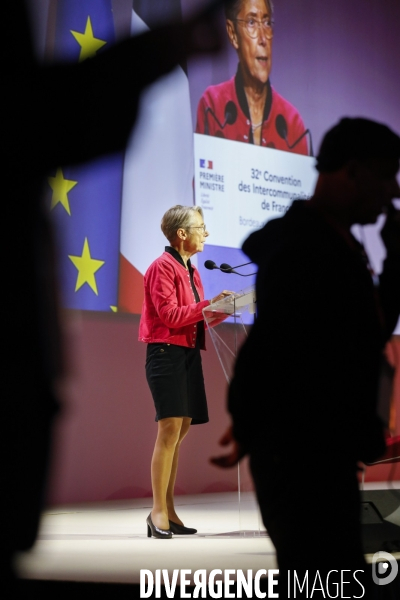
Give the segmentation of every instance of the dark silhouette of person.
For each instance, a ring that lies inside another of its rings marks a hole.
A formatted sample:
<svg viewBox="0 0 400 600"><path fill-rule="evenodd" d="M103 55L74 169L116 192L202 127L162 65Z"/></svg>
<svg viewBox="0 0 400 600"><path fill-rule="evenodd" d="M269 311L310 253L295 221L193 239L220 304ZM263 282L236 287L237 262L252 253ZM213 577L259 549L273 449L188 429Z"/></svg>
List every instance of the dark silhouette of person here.
<svg viewBox="0 0 400 600"><path fill-rule="evenodd" d="M259 267L256 284L258 314L250 335L240 350L229 392L229 407L234 429L225 433L222 444L234 443L228 456L211 459L220 466L230 466L246 453L250 455L251 471L264 524L275 546L280 573L280 597L293 597L293 574L295 569L302 583L307 574L309 595L316 577L320 576L326 593L327 577L334 598L334 581L347 580L339 597L360 597L369 584L361 543L360 504L356 464L376 460L385 450L383 425L377 414L377 398L384 346L394 330L400 311L400 211L395 209L392 199L400 196L400 190L396 175L399 168L400 138L385 125L362 118L344 118L326 134L322 142L316 165L319 175L313 197L308 201L295 201L284 216L269 222L245 241L243 250ZM386 213L386 221L380 234L387 251L382 273L378 276L372 273L366 252L350 231L352 224L373 224L381 213ZM308 597L304 587L302 595L297 585L297 597ZM317 591L312 597L325 597Z"/></svg>
<svg viewBox="0 0 400 600"><path fill-rule="evenodd" d="M184 23L172 23L125 41L98 55L79 64L39 65L35 60L25 2L14 0L4 8L1 42L2 102L2 160L3 232L4 280L6 287L6 315L3 360L3 371L5 379L3 406L2 498L1 523L1 579L3 584L14 581L12 562L15 552L29 549L35 541L42 504L51 445L52 422L59 406L58 391L63 372L63 366L52 236L45 207L42 202L42 187L49 170L60 165L79 163L123 148L136 118L139 96L143 88L185 60L188 54L217 51L221 45L215 9L218 2L211 3L205 11Z"/></svg>

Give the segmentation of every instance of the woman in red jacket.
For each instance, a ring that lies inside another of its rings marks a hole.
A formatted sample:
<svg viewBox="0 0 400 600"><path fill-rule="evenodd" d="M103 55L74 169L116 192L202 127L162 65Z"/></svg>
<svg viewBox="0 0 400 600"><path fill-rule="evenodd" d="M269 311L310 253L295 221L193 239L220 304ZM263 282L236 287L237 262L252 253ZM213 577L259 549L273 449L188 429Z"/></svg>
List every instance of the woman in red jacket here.
<svg viewBox="0 0 400 600"><path fill-rule="evenodd" d="M201 360L200 349L205 349L205 330L202 309L232 293L227 291L222 292L211 300L204 300L204 291L198 271L191 263L190 258L198 252L203 251L205 241L208 236L201 207L177 205L168 210L162 218L161 228L170 244L162 255L151 264L144 277L144 300L139 331L139 340L148 343L146 365L146 376L155 403L158 432L152 459L151 470L153 497L153 508L147 519L148 535L163 539L171 538L173 534L194 534L197 530L185 527L175 512L173 495L178 463L180 445L192 424L208 422L208 415Z"/></svg>

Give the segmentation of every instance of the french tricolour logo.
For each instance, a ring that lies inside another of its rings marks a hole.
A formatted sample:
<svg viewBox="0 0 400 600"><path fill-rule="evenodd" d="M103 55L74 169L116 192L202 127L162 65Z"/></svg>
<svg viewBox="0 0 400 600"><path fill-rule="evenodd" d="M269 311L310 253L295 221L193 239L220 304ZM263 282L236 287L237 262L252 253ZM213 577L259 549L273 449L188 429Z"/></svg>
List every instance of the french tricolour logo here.
<svg viewBox="0 0 400 600"><path fill-rule="evenodd" d="M200 168L204 168L211 169L212 171L213 167L213 161L204 159L200 159Z"/></svg>

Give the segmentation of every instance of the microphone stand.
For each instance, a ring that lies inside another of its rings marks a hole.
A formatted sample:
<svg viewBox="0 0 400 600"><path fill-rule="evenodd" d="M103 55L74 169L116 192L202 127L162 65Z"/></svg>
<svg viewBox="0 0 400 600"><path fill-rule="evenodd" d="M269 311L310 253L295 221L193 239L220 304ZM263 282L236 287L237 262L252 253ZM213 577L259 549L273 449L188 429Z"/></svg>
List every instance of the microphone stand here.
<svg viewBox="0 0 400 600"><path fill-rule="evenodd" d="M243 266L247 266L247 265L252 263L252 261L249 262L235 267L231 267L231 266L225 263L222 263L219 268L221 272L228 273L232 273L236 274L240 276L244 276L244 277L256 275L257 273L244 274L238 273L235 269Z"/></svg>
<svg viewBox="0 0 400 600"><path fill-rule="evenodd" d="M309 156L313 157L314 155L313 151L311 131L307 128L301 135L293 144L289 144L287 135L288 133L287 123L285 118L282 114L278 114L275 120L275 126L277 131L279 135L286 143L288 148L292 149L302 140L305 135L309 134L310 152Z"/></svg>
<svg viewBox="0 0 400 600"><path fill-rule="evenodd" d="M204 112L204 134L209 136L209 127L208 114L210 113L222 131L228 124L232 125L236 122L237 116L237 109L235 103L232 101L228 101L225 107L225 120L222 125L214 112L210 106L205 107Z"/></svg>
<svg viewBox="0 0 400 600"><path fill-rule="evenodd" d="M290 146L287 140L287 137L284 138L287 144L289 149L293 149L303 138L305 135L309 134L310 152L309 156L313 157L314 155L313 150L311 133L309 129L306 129L300 137L291 145Z"/></svg>

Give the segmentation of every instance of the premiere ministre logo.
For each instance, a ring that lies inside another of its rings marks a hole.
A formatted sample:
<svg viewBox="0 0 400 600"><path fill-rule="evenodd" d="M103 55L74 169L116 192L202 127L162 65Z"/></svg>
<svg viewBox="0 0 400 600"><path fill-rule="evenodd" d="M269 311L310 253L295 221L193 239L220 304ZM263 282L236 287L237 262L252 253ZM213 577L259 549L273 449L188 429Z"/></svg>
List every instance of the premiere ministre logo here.
<svg viewBox="0 0 400 600"><path fill-rule="evenodd" d="M200 168L206 169L213 169L213 161L205 159L201 159L199 160L200 166Z"/></svg>

